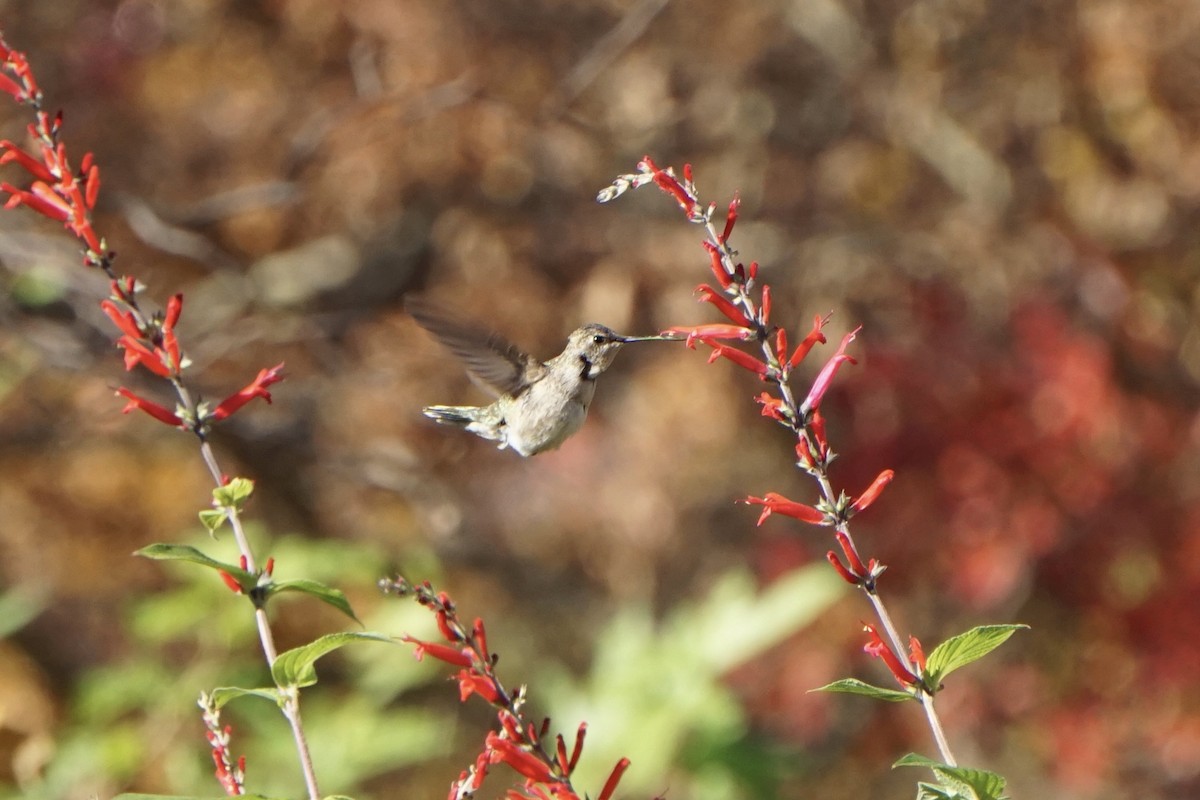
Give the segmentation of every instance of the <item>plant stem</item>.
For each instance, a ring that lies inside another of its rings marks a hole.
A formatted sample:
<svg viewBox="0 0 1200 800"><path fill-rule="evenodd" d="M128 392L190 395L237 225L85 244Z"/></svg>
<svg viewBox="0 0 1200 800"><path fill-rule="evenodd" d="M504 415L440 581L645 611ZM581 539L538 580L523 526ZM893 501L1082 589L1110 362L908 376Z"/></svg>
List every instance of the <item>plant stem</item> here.
<svg viewBox="0 0 1200 800"><path fill-rule="evenodd" d="M301 720L299 695L291 690L286 695L282 710L290 725L310 800L319 800L320 794L311 754ZM229 519L240 553L245 558L247 571L257 572L255 558L237 508L229 508ZM255 611L255 619L263 652L269 666L273 665L277 657L277 650L269 620L264 608L258 606ZM209 442L201 437L201 454L210 474L219 487L222 483L222 472ZM191 399L180 394L186 404Z"/></svg>

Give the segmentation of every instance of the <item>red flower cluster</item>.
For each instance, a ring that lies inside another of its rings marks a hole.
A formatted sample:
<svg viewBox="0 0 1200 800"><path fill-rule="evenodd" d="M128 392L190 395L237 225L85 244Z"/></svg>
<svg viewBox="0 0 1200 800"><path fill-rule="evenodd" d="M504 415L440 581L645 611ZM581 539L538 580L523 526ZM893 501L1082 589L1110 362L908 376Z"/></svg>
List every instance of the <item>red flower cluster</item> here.
<svg viewBox="0 0 1200 800"><path fill-rule="evenodd" d="M763 283L755 296L759 270L756 261L744 266L728 243L737 221L740 201L736 195L728 208L720 232L714 224L715 204L700 204L689 165L684 167L682 180L669 168L660 168L647 156L638 164L637 173L620 176L596 198L604 203L632 189L652 182L676 201L690 222L705 226L705 246L715 284L703 284L696 289L700 301L712 305L727 322L669 328L663 333L686 336L688 348L699 341L713 349L709 361L725 359L753 373L776 389L755 397L763 415L795 431L797 466L815 478L822 498L814 505L798 502L775 492L743 498L742 502L763 507L758 523L777 513L814 525L832 527L839 551L830 549L825 557L843 580L864 590L886 621L876 583L886 568L875 559L862 559L850 535L848 521L874 503L895 475L892 470L883 470L865 491L852 500L844 492L835 494L829 476L829 466L835 456L828 443L820 407L842 365L857 363L847 351L862 328L845 334L833 356L822 366L801 402L796 401L789 384L791 373L817 343L826 343L823 331L830 315L816 316L812 327L794 351L790 349L786 329L771 322L771 288ZM902 685L924 691L920 676L924 669L924 657L915 638L911 643L913 670L896 654L899 644L887 626L896 648L888 645L873 625L866 626L871 638L866 650L882 659ZM756 342L759 352L749 352L737 343Z"/></svg>
<svg viewBox="0 0 1200 800"><path fill-rule="evenodd" d="M759 274L758 264L752 261L748 267L738 261L728 242L738 219L740 200L736 195L729 205L721 232L714 226L715 203L704 207L698 199L689 164L684 167L682 180L669 168L660 168L647 156L638 165L637 174L619 176L610 187L599 194L598 199L605 203L630 189L652 182L676 200L691 222L706 226L707 240L703 242L717 287L705 283L697 288L700 301L713 305L729 322L667 328L664 334L684 335L689 348L699 341L713 348L709 363L724 358L758 375L763 381L776 385L777 393L762 392L756 399L764 415L794 430L797 436L797 465L817 478L827 496L815 506L799 503L775 492L745 498L743 502L764 507L757 523L777 513L815 525L832 526L849 567L831 549L827 559L845 580L873 592L875 581L885 568L873 559L865 565L853 546L845 522L874 502L893 477L892 470L884 470L866 491L853 501L842 495L836 498L828 492L827 468L834 456L826 439L820 406L842 364L857 362L846 351L862 328L857 328L844 336L837 350L818 373L802 403L796 404L789 386L790 375L817 343L826 343L823 330L831 315L815 315L812 327L794 350L790 350L786 328L771 323L771 286L762 283L757 303L752 295ZM724 342L758 342L761 356Z"/></svg>
<svg viewBox="0 0 1200 800"><path fill-rule="evenodd" d="M94 230L91 216L100 188L99 170L91 153L84 154L79 171L71 169L65 145L58 140L63 125L61 112L52 117L42 109L42 96L25 53L11 49L0 36L0 89L33 108L35 120L27 127L35 148L29 151L8 140L0 141L0 164L17 163L33 178L27 189L0 182L0 190L9 194L5 209L22 205L61 223L84 245L84 264L101 268L111 279L112 295L100 303L103 311L121 332L116 344L123 350L126 370L139 366L171 382L181 401L175 411L144 398L121 386L116 393L126 398L125 414L138 408L163 423L204 435L210 423L224 419L256 397L271 402L268 386L281 380L282 364L261 371L253 382L209 411L202 405L194 407L179 378L186 363L174 331L182 311L183 296L177 293L168 302L165 312L151 316L142 311L135 295L140 288L132 277L116 277L112 268L114 256Z"/></svg>
<svg viewBox="0 0 1200 800"><path fill-rule="evenodd" d="M34 108L35 121L28 126L29 135L38 144L36 157L8 140L0 141L0 164L16 162L34 177L29 189L22 189L0 182L0 189L10 195L4 207L12 208L18 205L26 205L44 216L63 223L74 236L86 245L85 264L98 266L108 262L104 243L93 229L90 214L95 205L100 185L99 170L90 152L84 155L78 172L71 169L64 145L57 141L62 124L61 112L52 117L42 109L42 95L25 54L11 49L0 36L0 88L19 102Z"/></svg>
<svg viewBox="0 0 1200 800"><path fill-rule="evenodd" d="M224 569L218 569L217 571L222 580L233 593L241 595L248 592L256 585L261 587L273 574L275 559L272 557L267 560L265 567L250 577L254 585L244 585L232 574ZM239 561L242 572L247 572L249 568L249 561L246 555L241 555Z"/></svg>
<svg viewBox="0 0 1200 800"><path fill-rule="evenodd" d="M211 748L211 754L215 767L215 776L228 796L239 796L245 794L245 775L246 759L243 755L234 760L229 748L232 736L232 728L228 725L222 726L219 719L220 711L218 706L208 694L201 694L198 704L203 710L203 720L207 729L206 736Z"/></svg>
<svg viewBox="0 0 1200 800"><path fill-rule="evenodd" d="M414 655L419 659L428 655L460 668L456 677L463 702L475 693L498 710L499 731L488 732L482 751L472 766L462 772L450 789L448 800L461 800L475 795L493 764L504 762L526 779L522 786L507 793L510 799L535 798L542 800L579 800L580 796L569 781L581 754L586 732L586 723L580 725L573 745L569 751L563 735L556 735L552 749L547 749L545 743L549 728L549 719L537 725L525 719L523 689L513 694L504 688L494 670L498 657L489 651L483 621L477 618L469 629L460 622L453 602L446 593L434 591L429 582L413 585L401 579L380 582L384 591L413 595L417 602L433 611L440 632L447 643L429 642L406 636L402 640L416 645ZM615 766L597 800L609 800L630 762L623 758Z"/></svg>

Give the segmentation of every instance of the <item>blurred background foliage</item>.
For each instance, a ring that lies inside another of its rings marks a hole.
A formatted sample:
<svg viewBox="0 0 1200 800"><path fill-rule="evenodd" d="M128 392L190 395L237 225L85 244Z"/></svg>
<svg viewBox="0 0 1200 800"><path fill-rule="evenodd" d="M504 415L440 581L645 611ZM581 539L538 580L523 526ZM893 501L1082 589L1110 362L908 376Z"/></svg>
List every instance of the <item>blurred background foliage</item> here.
<svg viewBox="0 0 1200 800"><path fill-rule="evenodd" d="M423 291L545 357L587 319L637 334L713 318L691 295L708 274L696 231L651 190L600 208L593 194L648 152L663 164L690 161L708 199L745 198L735 244L775 289L775 319L798 329L832 308L832 337L863 323L858 366L844 371L826 405L840 484L855 494L885 467L898 478L856 527L861 548L891 566L883 582L901 626L928 645L977 623L1019 621L1033 626L988 660L955 675L939 704L961 760L1005 773L1015 797L1184 798L1200 794L1200 425L1200 293L1200 5L1180 0L763 0L751 3L642 0L3 0L0 21L11 44L30 53L52 108L63 107L74 160L94 150L105 181L96 226L157 302L184 291L183 339L205 394L222 397L269 363L288 362L274 406L249 409L218 431L225 470L256 478L257 541L283 576L322 578L345 590L370 628L420 634L420 610L375 596L374 580L391 568L437 578L469 616L484 615L506 679L530 684L534 707L567 733L589 720L588 775L603 776L618 753L633 758L623 797L910 797L914 773L887 770L903 752L933 750L917 710L807 692L842 675L888 680L860 651L864 602L803 571L829 548L828 536L732 504L770 489L804 500L813 491L791 466L789 437L758 417L753 377L674 346L629 348L600 386L588 426L561 451L526 461L421 418L422 404L480 399L461 371L401 310L405 293ZM97 300L107 291L56 225L23 211L0 214L0 732L0 782L8 796L104 797L123 790L216 793L195 698L200 689L265 681L244 610L210 572L145 562L128 554L155 540L209 544L194 523L210 492L193 443L148 419L122 417L111 389L120 382L165 401L142 375L123 375ZM304 707L326 792L438 798L480 746L492 716L402 649L366 643L323 661ZM247 698L228 709L255 790L299 795L284 727L267 705ZM288 646L345 626L329 609L302 599L280 603L274 613ZM0 103L0 135L22 142L24 116ZM796 598L784 614L761 598L781 584Z"/></svg>

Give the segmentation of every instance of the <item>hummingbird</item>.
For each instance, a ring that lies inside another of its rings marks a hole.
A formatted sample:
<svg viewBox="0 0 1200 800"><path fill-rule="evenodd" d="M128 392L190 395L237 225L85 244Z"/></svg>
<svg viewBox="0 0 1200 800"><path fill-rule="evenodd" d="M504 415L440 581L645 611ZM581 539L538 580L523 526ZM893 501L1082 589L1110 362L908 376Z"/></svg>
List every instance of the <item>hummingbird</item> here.
<svg viewBox="0 0 1200 800"><path fill-rule="evenodd" d="M462 361L473 378L497 398L487 406L428 406L422 412L437 422L463 428L485 439L498 442L498 449L509 448L526 457L557 448L582 427L594 394L596 378L610 366L620 347L631 342L672 340L663 336L632 337L620 335L608 327L595 323L584 324L570 334L562 353L542 363L490 330L457 320L423 299L407 298L405 307L419 324Z"/></svg>

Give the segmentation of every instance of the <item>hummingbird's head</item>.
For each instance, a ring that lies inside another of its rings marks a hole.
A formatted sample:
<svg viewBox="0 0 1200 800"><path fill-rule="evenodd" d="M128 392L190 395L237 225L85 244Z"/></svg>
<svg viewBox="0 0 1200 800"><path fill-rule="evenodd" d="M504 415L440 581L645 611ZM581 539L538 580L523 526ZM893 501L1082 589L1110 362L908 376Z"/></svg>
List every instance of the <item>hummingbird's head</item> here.
<svg viewBox="0 0 1200 800"><path fill-rule="evenodd" d="M568 343L568 350L576 354L582 363L583 377L589 380L593 379L610 366L617 352L629 339L602 325L590 322L571 333Z"/></svg>

